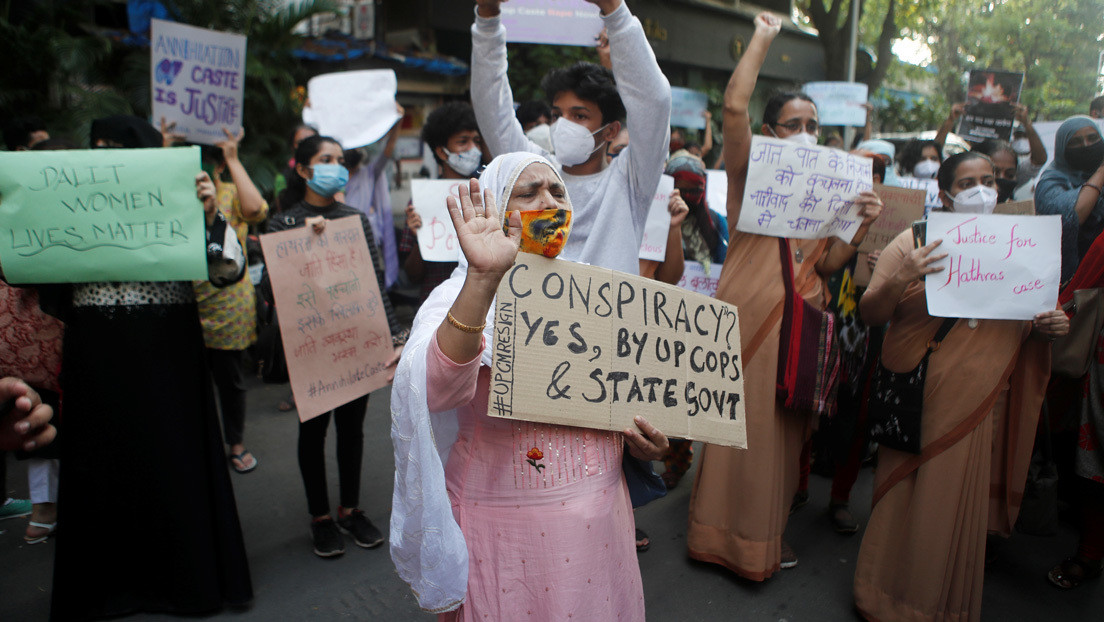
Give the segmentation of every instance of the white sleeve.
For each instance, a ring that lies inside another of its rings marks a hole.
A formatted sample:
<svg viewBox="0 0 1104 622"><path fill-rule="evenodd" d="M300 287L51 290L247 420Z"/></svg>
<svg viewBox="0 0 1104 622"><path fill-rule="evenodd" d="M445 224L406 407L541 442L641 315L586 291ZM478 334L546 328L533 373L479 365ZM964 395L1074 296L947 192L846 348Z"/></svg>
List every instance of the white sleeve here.
<svg viewBox="0 0 1104 622"><path fill-rule="evenodd" d="M515 115L513 98L507 75L506 31L498 16L490 18L482 18L477 13L472 27L471 98L475 114L483 140L493 156L516 152L531 152L547 157L549 153L526 137Z"/></svg>
<svg viewBox="0 0 1104 622"><path fill-rule="evenodd" d="M645 217L661 177L668 154L670 135L671 92L669 82L662 72L638 18L632 15L623 1L621 7L603 18L608 33L613 71L627 115L626 123L630 133L630 143L615 162L624 158L631 196L631 206L635 216Z"/></svg>

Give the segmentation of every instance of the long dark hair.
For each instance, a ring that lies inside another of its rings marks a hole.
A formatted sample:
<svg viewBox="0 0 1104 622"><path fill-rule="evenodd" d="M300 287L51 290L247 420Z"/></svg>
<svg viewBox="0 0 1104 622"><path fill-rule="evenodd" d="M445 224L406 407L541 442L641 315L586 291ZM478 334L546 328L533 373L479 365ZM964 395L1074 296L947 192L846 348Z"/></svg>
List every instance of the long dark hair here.
<svg viewBox="0 0 1104 622"><path fill-rule="evenodd" d="M807 95L803 93L795 91L786 91L776 93L770 97L763 112L762 123L772 127L777 124L783 107L787 103L793 100L801 100L813 103L815 108L815 102Z"/></svg>
<svg viewBox="0 0 1104 622"><path fill-rule="evenodd" d="M930 147L935 148L939 161L943 162L942 151L939 144L931 140L912 140L905 145L897 159L899 165L903 175L912 175L915 167L921 160L925 148Z"/></svg>
<svg viewBox="0 0 1104 622"><path fill-rule="evenodd" d="M949 193L954 182L955 175L958 167L965 162L976 159L981 159L986 161L992 163L989 157L981 153L974 151L967 151L952 155L942 162L937 174L937 178L939 189Z"/></svg>
<svg viewBox="0 0 1104 622"><path fill-rule="evenodd" d="M311 159L320 152L323 144L332 143L341 148L340 144L336 139L326 136L314 135L301 141L295 151L294 156L296 163L308 166ZM306 181L295 169L291 169L291 173L287 178L287 187L280 199L281 206L290 206L304 199L306 191Z"/></svg>

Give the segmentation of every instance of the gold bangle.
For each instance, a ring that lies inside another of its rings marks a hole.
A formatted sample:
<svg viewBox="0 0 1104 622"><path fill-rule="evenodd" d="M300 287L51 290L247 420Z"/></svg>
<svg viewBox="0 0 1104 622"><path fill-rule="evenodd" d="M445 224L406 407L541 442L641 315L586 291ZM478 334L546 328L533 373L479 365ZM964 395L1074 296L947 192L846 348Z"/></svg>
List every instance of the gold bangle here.
<svg viewBox="0 0 1104 622"><path fill-rule="evenodd" d="M471 334L482 333L486 325L486 322L478 326L472 326L464 324L459 321L451 314L451 309L446 314L447 321L454 327L463 332Z"/></svg>

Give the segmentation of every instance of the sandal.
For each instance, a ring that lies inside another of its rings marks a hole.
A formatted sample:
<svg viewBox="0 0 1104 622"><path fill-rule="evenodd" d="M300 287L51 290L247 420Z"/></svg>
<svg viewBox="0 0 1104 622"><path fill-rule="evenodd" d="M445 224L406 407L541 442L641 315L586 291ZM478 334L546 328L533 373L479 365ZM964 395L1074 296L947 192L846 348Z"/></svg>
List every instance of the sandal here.
<svg viewBox="0 0 1104 622"><path fill-rule="evenodd" d="M796 567L798 564L798 558L792 548L784 540L781 544L780 563L780 569L790 569Z"/></svg>
<svg viewBox="0 0 1104 622"><path fill-rule="evenodd" d="M1073 589L1080 586L1083 581L1097 578L1101 576L1104 564L1100 562L1091 562L1075 557L1066 559L1049 571L1047 577L1052 584L1061 589Z"/></svg>
<svg viewBox="0 0 1104 622"><path fill-rule="evenodd" d="M832 503L829 508L830 515L834 530L840 534L848 535L856 533L859 529L859 525L849 510L848 504L844 503Z"/></svg>
<svg viewBox="0 0 1104 622"><path fill-rule="evenodd" d="M238 454L231 454L228 458L233 469L238 473L244 474L253 471L258 465L258 460L248 450L244 450ZM246 467L246 456L252 457L252 464Z"/></svg>
<svg viewBox="0 0 1104 622"><path fill-rule="evenodd" d="M683 476L672 471L668 470L663 472L660 476L667 490L675 489Z"/></svg>
<svg viewBox="0 0 1104 622"><path fill-rule="evenodd" d="M282 400L276 407L278 411L283 412L288 412L295 409L296 407L293 399L289 400Z"/></svg>
<svg viewBox="0 0 1104 622"><path fill-rule="evenodd" d="M646 552L650 547L650 540L645 532L639 529L635 529L636 549L638 553Z"/></svg>
<svg viewBox="0 0 1104 622"><path fill-rule="evenodd" d="M57 522L51 523L46 523L34 521L29 521L27 531L24 536L26 544L36 544L44 542L50 537L55 534L56 530ZM46 531L43 533L41 532L35 535L30 534L32 528Z"/></svg>

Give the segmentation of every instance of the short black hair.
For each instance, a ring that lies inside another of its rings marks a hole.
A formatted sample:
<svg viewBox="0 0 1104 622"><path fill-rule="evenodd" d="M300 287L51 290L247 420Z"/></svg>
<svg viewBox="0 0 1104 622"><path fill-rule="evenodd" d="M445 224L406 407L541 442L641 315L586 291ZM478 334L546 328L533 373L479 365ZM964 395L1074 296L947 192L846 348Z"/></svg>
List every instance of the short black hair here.
<svg viewBox="0 0 1104 622"><path fill-rule="evenodd" d="M990 158L984 154L976 151L965 151L953 155L944 160L939 169L937 175L938 187L945 192L949 192L954 181L954 177L958 167L963 163L975 159L983 159L991 163Z"/></svg>
<svg viewBox="0 0 1104 622"><path fill-rule="evenodd" d="M1099 111L1104 113L1104 94L1093 99L1090 104L1089 109L1090 113L1094 111Z"/></svg>
<svg viewBox="0 0 1104 622"><path fill-rule="evenodd" d="M936 150L939 161L942 162L942 150L937 142L930 140L924 140L914 139L905 144L896 160L904 174L912 174L912 171L922 158L924 149L928 147L932 147Z"/></svg>
<svg viewBox="0 0 1104 622"><path fill-rule="evenodd" d="M568 67L562 67L551 70L542 79L541 86L549 102L553 102L559 93L572 92L580 99L597 104L602 116L602 124L625 120L626 111L618 91L613 74L610 70L600 65L580 61Z"/></svg>
<svg viewBox="0 0 1104 622"><path fill-rule="evenodd" d="M439 163L443 163L436 153L436 147L445 147L452 136L462 131L479 131L473 107L467 102L450 102L436 108L436 109L428 115L422 130L422 139L429 147L435 158Z"/></svg>
<svg viewBox="0 0 1104 622"><path fill-rule="evenodd" d="M793 91L784 91L773 94L768 101L764 110L762 119L763 123L769 126L773 126L777 124L781 111L785 104L793 100L801 100L813 103L815 108L815 102L807 95L801 92Z"/></svg>
<svg viewBox="0 0 1104 622"><path fill-rule="evenodd" d="M973 151L981 153L987 156L991 159L998 153L1003 151L1011 154L1015 160L1017 155L1009 142L1002 139L989 139L973 147Z"/></svg>
<svg viewBox="0 0 1104 622"><path fill-rule="evenodd" d="M536 100L520 103L517 109L516 116L519 122L523 126L538 121L542 116L551 119L552 115L551 108L547 102Z"/></svg>
<svg viewBox="0 0 1104 622"><path fill-rule="evenodd" d="M32 133L39 131L47 131L45 124L40 118L33 116L28 116L14 119L5 125L3 131L4 140L8 150L13 151L21 147L27 147Z"/></svg>

